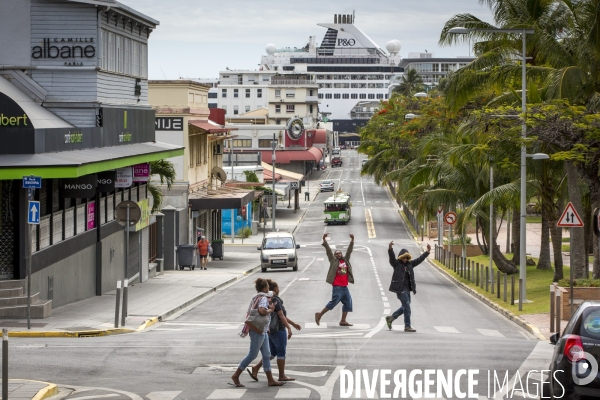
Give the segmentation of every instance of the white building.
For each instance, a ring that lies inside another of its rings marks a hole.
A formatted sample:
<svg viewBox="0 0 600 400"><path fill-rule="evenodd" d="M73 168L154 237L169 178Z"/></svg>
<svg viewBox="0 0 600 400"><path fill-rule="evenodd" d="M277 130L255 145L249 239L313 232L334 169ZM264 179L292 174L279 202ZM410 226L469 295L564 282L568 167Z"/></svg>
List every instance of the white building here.
<svg viewBox="0 0 600 400"><path fill-rule="evenodd" d="M271 77L275 73L270 71L230 70L220 72L219 81L217 89L217 102L218 108L222 108L226 110L226 118L229 119L254 110L267 107L267 91Z"/></svg>

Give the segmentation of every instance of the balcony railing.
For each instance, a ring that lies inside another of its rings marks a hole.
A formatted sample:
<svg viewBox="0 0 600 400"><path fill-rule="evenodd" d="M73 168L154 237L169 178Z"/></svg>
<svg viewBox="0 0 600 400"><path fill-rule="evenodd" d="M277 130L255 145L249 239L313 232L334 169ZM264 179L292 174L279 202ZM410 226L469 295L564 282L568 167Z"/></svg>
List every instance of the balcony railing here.
<svg viewBox="0 0 600 400"><path fill-rule="evenodd" d="M306 96L305 100L307 104L308 103L318 103L319 101L318 96Z"/></svg>
<svg viewBox="0 0 600 400"><path fill-rule="evenodd" d="M316 86L317 84L315 80L303 79L280 79L272 78L271 81L270 85L273 86L297 86L314 85Z"/></svg>

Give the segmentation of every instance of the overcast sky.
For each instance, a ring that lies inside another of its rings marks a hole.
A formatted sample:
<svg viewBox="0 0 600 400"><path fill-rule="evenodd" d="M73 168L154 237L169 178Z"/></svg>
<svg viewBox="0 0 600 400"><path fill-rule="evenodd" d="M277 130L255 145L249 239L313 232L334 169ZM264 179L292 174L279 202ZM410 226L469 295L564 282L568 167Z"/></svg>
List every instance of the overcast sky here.
<svg viewBox="0 0 600 400"><path fill-rule="evenodd" d="M231 69L257 69L267 44L272 43L278 47L303 47L308 41L309 36L314 35L320 45L326 29L315 24L324 22L333 23L333 14L350 14L355 10L355 24L383 49L388 40L397 39L403 44L400 54L404 59L411 52L431 51L437 56L451 57L469 55L468 46L439 47L437 43L445 22L456 13L471 13L484 20L491 21L491 16L488 8L480 5L478 0L307 0L299 2L275 0L119 0L125 4L161 22L151 35L149 49L149 79L208 78L218 78L218 73L227 67Z"/></svg>

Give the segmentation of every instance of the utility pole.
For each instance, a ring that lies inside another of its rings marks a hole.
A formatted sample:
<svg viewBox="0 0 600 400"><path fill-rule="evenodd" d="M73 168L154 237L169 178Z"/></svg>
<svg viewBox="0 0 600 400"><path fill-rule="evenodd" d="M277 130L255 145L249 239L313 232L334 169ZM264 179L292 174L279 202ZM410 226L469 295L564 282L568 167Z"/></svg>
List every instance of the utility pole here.
<svg viewBox="0 0 600 400"><path fill-rule="evenodd" d="M231 211L231 243L234 243L235 229L235 211L233 208ZM231 181L235 180L234 179L233 148L233 139L230 139L230 149L231 171Z"/></svg>
<svg viewBox="0 0 600 400"><path fill-rule="evenodd" d="M276 225L276 200L275 183L276 179L275 175L276 149L277 143L276 139L276 135L277 134L273 133L272 150L272 192L273 190L272 197L272 229L275 233Z"/></svg>

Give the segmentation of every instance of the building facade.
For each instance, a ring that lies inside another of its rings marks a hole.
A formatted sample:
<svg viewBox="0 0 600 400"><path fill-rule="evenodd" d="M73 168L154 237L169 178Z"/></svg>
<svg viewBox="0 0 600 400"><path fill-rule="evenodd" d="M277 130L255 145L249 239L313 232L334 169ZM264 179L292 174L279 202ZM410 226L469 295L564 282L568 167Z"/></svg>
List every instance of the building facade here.
<svg viewBox="0 0 600 400"><path fill-rule="evenodd" d="M0 154L1 211L3 215L0 239L0 278L22 282L31 267L31 283L35 296L32 316L46 317L51 306L59 306L114 290L117 281L126 278L133 282L143 282L153 273L154 259L158 258L156 243L156 219L149 214L152 204L148 190L149 162L183 154L183 147L156 142L154 127L154 112L148 103L147 78L147 50L150 34L159 25L157 21L115 1L5 0L0 18L0 36L12 38L0 44L0 114L17 118L14 124L0 126L0 136L20 139L7 142ZM140 208L142 217L136 226L129 228L129 251L126 255L123 228L117 221L116 204L129 199ZM23 176L41 177L41 188L23 189ZM8 310L0 308L3 316L20 316L22 308L14 307Z"/></svg>

